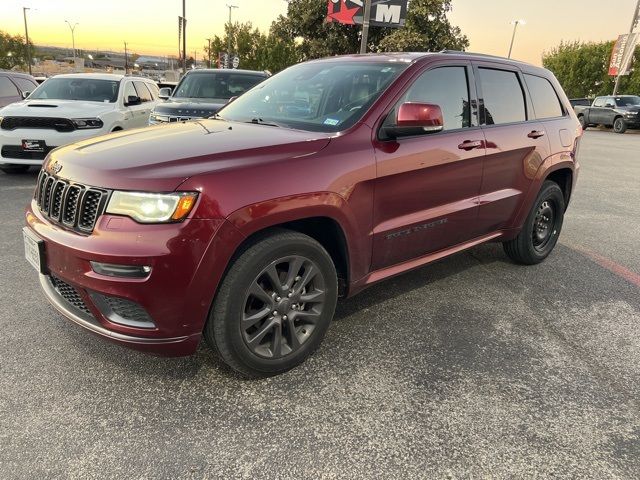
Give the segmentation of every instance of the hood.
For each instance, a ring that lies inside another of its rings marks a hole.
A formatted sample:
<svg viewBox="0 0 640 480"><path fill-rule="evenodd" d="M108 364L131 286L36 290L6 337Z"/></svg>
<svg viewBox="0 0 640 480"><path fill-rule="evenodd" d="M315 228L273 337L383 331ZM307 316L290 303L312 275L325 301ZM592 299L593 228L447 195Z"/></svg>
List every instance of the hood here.
<svg viewBox="0 0 640 480"><path fill-rule="evenodd" d="M85 118L99 115L114 109L115 103L92 102L77 100L46 100L44 99L32 100L27 99L10 105L2 109L2 116L43 117L78 118Z"/></svg>
<svg viewBox="0 0 640 480"><path fill-rule="evenodd" d="M313 154L324 148L330 141L330 134L301 131L269 126L208 119L181 123L166 124L134 130L124 131L96 137L53 150L43 168L47 169L57 161L60 177L88 185L107 188L147 191L173 191L188 178L201 173L233 169L234 167L271 162Z"/></svg>
<svg viewBox="0 0 640 480"><path fill-rule="evenodd" d="M640 112L640 105L629 105L631 106L617 107L621 110L622 110L629 112Z"/></svg>
<svg viewBox="0 0 640 480"><path fill-rule="evenodd" d="M201 117L208 117L218 112L222 107L228 103L228 100L224 99L178 98L171 98L165 102L157 104L154 109L154 113L161 114L178 116Z"/></svg>

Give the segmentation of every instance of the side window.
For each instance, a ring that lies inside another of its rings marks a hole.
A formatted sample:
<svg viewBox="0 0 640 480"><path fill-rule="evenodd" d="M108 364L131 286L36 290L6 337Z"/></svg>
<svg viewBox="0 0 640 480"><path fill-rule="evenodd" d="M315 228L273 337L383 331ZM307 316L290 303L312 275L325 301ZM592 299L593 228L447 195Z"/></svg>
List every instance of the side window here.
<svg viewBox="0 0 640 480"><path fill-rule="evenodd" d="M123 95L124 102L126 103L129 97L132 96L138 96L138 94L135 89L132 82L129 81L125 83Z"/></svg>
<svg viewBox="0 0 640 480"><path fill-rule="evenodd" d="M0 97L6 97L19 96L18 90L14 84L6 77L0 75Z"/></svg>
<svg viewBox="0 0 640 480"><path fill-rule="evenodd" d="M37 88L37 84L35 84L31 81L27 79L18 77L13 79L14 81L23 92L32 92Z"/></svg>
<svg viewBox="0 0 640 480"><path fill-rule="evenodd" d="M485 121L486 125L511 123L526 121L525 99L521 84L516 73L511 71L500 70L484 68L479 68L479 75L484 99Z"/></svg>
<svg viewBox="0 0 640 480"><path fill-rule="evenodd" d="M146 102L152 101L151 95L147 87L146 87L144 82L138 81L134 81L136 82L132 82L135 84L135 88L138 93L138 95L143 103Z"/></svg>
<svg viewBox="0 0 640 480"><path fill-rule="evenodd" d="M547 79L532 75L525 74L524 76L530 93L535 113L537 119L543 119L559 117L563 116L563 110L557 95L552 85Z"/></svg>
<svg viewBox="0 0 640 480"><path fill-rule="evenodd" d="M440 67L424 72L409 88L388 117L385 123L391 123L395 121L397 109L401 103L414 102L435 104L441 107L444 123L443 131L470 127L470 111L468 82L466 68L461 66L453 66L451 67Z"/></svg>
<svg viewBox="0 0 640 480"><path fill-rule="evenodd" d="M603 97L599 97L595 99L593 106L596 107L604 107L605 103L605 98Z"/></svg>
<svg viewBox="0 0 640 480"><path fill-rule="evenodd" d="M156 84L150 83L146 83L145 85L147 86L151 94L153 100L157 100L157 99L159 95L159 89Z"/></svg>

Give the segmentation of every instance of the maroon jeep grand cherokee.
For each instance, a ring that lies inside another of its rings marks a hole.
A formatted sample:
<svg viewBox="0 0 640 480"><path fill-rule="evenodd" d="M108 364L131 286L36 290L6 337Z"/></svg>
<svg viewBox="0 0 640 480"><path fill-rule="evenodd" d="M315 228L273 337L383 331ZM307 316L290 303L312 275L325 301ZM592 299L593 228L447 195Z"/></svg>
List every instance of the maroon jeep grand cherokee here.
<svg viewBox="0 0 640 480"><path fill-rule="evenodd" d="M499 58L453 52L335 57L296 65L258 85L212 118L118 133L73 144L51 152L39 176L36 193L26 213L25 244L27 257L38 270L43 290L52 304L72 321L115 342L166 355L192 354L202 335L225 362L244 375L263 376L283 372L301 363L320 343L330 323L338 296L349 296L378 281L490 240L502 242L507 255L517 262L530 265L542 261L555 247L578 170L576 155L582 130L566 97L553 75L544 69Z"/></svg>

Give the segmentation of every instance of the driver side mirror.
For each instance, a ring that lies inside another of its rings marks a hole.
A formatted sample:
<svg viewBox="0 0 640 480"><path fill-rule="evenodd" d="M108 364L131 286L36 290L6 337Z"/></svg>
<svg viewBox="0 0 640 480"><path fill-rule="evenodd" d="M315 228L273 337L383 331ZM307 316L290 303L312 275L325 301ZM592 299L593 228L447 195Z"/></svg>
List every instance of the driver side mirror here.
<svg viewBox="0 0 640 480"><path fill-rule="evenodd" d="M27 99L32 92L30 91L25 91L23 92L22 93L22 97L23 99Z"/></svg>
<svg viewBox="0 0 640 480"><path fill-rule="evenodd" d="M608 102L605 104L605 108L615 108L615 104L611 103L612 102Z"/></svg>
<svg viewBox="0 0 640 480"><path fill-rule="evenodd" d="M141 104L141 100L139 96L134 96L132 95L127 97L127 101L125 102L125 106L132 106L139 105Z"/></svg>
<svg viewBox="0 0 640 480"><path fill-rule="evenodd" d="M407 102L400 105L398 109L395 124L383 127L382 132L385 137L392 139L407 136L421 135L438 132L443 130L444 121L441 109L438 105L422 103Z"/></svg>
<svg viewBox="0 0 640 480"><path fill-rule="evenodd" d="M159 98L163 100L167 100L171 95L172 93L172 89L169 87L164 87L159 90Z"/></svg>

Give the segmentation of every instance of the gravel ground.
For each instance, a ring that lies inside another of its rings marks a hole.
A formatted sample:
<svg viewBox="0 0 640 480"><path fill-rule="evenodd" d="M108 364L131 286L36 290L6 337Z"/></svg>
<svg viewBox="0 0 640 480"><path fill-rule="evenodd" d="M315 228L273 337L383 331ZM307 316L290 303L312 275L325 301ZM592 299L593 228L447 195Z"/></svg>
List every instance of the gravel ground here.
<svg viewBox="0 0 640 480"><path fill-rule="evenodd" d="M0 318L0 478L433 478L522 477L637 478L640 471L640 258L640 132L616 135L608 131L588 130L582 143L580 180L556 251L541 265L523 268L509 262L498 245L482 246L378 285L339 305L337 315L320 350L302 366L282 376L258 381L241 380L219 365L204 345L193 358L163 359L137 353L106 342L62 318L42 298L35 273L23 258L21 233L23 209L33 191L36 173L20 176L0 175L0 240L2 247L0 287L3 307Z"/></svg>

